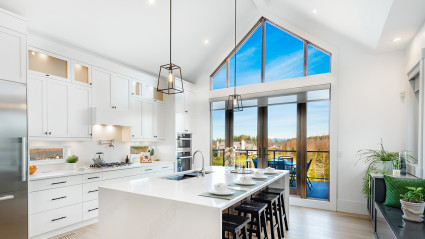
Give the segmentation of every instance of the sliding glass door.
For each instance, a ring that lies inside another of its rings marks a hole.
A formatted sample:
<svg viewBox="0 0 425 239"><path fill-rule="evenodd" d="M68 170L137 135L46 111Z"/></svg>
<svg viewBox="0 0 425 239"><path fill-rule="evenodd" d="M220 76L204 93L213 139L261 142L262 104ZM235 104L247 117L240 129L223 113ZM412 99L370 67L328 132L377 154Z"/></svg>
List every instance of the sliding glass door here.
<svg viewBox="0 0 425 239"><path fill-rule="evenodd" d="M290 174L290 193L302 197L329 200L329 167L330 151L329 120L330 108L329 89L315 91L303 92L291 95L262 97L253 99L245 100L246 106L242 112L235 112L224 109L224 102L213 102L211 115L212 123L212 165L224 165L225 147L233 147L236 151L236 158L235 162L237 166L247 166L247 160L257 168L273 167L280 170L288 170Z"/></svg>

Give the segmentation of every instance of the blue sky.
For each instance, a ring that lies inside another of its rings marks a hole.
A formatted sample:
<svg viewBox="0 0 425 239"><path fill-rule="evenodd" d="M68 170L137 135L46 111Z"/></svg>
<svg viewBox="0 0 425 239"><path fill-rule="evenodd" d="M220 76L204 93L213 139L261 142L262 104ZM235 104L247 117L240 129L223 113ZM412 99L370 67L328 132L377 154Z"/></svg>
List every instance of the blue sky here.
<svg viewBox="0 0 425 239"><path fill-rule="evenodd" d="M269 106L268 111L269 116L268 123L268 137L271 139L277 138L281 139L288 138L296 138L297 120L297 115L296 104L283 104L279 105ZM307 103L307 136L329 135L329 119L330 101L316 101ZM257 108L253 107L251 108L246 108L241 112L235 112L234 117L234 136L244 134L253 136L257 136ZM213 139L221 138L224 139L225 121L225 114L223 109L218 111L213 111Z"/></svg>

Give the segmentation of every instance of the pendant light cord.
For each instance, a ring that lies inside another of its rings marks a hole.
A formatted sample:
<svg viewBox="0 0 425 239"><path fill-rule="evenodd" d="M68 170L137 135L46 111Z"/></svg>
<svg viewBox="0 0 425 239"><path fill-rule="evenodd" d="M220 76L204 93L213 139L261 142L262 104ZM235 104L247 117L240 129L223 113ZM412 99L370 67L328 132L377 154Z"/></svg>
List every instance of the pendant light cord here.
<svg viewBox="0 0 425 239"><path fill-rule="evenodd" d="M235 46L235 60L234 77L234 94L236 98L236 68L237 58L236 54L237 56L237 51L236 46L237 48L236 32L236 27L237 19L236 21L237 16L236 18L237 10L236 11L237 7L237 0L235 0L235 34L234 32L235 40L234 38Z"/></svg>
<svg viewBox="0 0 425 239"><path fill-rule="evenodd" d="M170 1L170 67L172 70L171 63L171 26L172 28L171 23L171 0Z"/></svg>

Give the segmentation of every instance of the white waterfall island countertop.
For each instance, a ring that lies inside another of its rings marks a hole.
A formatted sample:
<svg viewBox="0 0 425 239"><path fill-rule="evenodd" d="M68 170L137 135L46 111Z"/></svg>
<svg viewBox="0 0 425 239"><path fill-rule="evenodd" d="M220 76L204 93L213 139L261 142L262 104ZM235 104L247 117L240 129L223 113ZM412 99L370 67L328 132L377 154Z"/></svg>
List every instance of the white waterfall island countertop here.
<svg viewBox="0 0 425 239"><path fill-rule="evenodd" d="M99 214L100 238L124 238L128 239L137 238L212 238L217 239L221 238L221 217L222 211L268 186L272 187L285 188L286 212L289 216L289 171L280 171L270 180L249 189L242 186L246 191L236 198L229 200L200 196L200 194L210 191L214 184L221 183L230 184L236 181L242 175L233 173L223 167L214 166L205 168L208 173L204 176L194 177L178 181L166 179L162 177L147 178L99 187Z"/></svg>

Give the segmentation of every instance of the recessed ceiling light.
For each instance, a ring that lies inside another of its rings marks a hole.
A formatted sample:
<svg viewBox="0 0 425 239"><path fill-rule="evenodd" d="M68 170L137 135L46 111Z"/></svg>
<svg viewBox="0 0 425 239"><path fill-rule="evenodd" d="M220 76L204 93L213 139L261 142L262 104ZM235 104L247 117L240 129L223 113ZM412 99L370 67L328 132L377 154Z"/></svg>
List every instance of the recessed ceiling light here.
<svg viewBox="0 0 425 239"><path fill-rule="evenodd" d="M319 12L315 9L314 9L311 11L315 14L317 14Z"/></svg>
<svg viewBox="0 0 425 239"><path fill-rule="evenodd" d="M397 42L401 40L401 38L399 37L396 38L395 39L394 37L393 42Z"/></svg>
<svg viewBox="0 0 425 239"><path fill-rule="evenodd" d="M203 41L204 45L208 45L209 44L209 40L207 39L206 39Z"/></svg>
<svg viewBox="0 0 425 239"><path fill-rule="evenodd" d="M148 2L151 6L152 5L155 3L155 0L148 0Z"/></svg>

